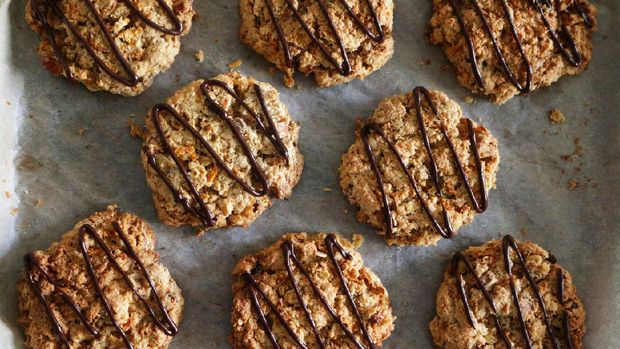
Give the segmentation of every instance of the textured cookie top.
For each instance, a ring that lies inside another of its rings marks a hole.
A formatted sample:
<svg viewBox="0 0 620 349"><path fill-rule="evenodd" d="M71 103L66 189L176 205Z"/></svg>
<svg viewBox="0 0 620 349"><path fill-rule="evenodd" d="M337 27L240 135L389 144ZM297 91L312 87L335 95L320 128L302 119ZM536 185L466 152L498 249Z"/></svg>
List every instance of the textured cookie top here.
<svg viewBox="0 0 620 349"><path fill-rule="evenodd" d="M118 212L111 208L106 211L98 213L78 223L73 230L66 234L45 251L38 251L25 257L26 272L18 283L19 322L23 325L26 337L26 346L33 348L63 348L63 342L72 348L148 348L166 348L177 331L177 325L181 319L184 300L181 291L165 267L159 263L159 257L155 250L155 236L151 229L137 216Z"/></svg>
<svg viewBox="0 0 620 349"><path fill-rule="evenodd" d="M445 53L456 70L458 83L476 93L488 96L493 102L502 103L521 92L527 92L542 86L546 86L558 80L561 76L577 74L585 70L592 56L591 34L596 30L596 9L586 0L530 0L474 1L434 0L434 14L430 22L431 27L430 40L433 44L442 45Z"/></svg>
<svg viewBox="0 0 620 349"><path fill-rule="evenodd" d="M41 38L38 51L46 68L56 75L64 75L85 85L89 90L96 91L103 90L126 96L133 96L141 93L152 84L154 76L169 68L180 49L180 36L189 32L193 15L192 0L134 0L130 1L114 0L28 0L26 8L26 19L31 28L39 34Z"/></svg>
<svg viewBox="0 0 620 349"><path fill-rule="evenodd" d="M503 240L493 240L481 246L472 247L456 254L444 274L444 278L437 295L436 316L430 324L431 333L437 346L442 349L495 348L509 347L542 349L547 348L583 348L582 339L585 332L585 312L569 273L557 263L555 257L534 243L518 241L507 235Z"/></svg>
<svg viewBox="0 0 620 349"><path fill-rule="evenodd" d="M142 158L147 177L160 218L164 223L175 226L188 224L209 229L230 226L247 226L271 205L271 197L282 199L289 197L300 176L303 166L303 157L298 150L298 139L299 127L291 118L285 105L280 102L278 92L270 85L235 73L231 73L206 80L195 81L180 90L167 100L167 104L156 106L146 117L147 132L144 136Z"/></svg>
<svg viewBox="0 0 620 349"><path fill-rule="evenodd" d="M305 1L289 0L240 0L241 23L240 31L241 40L287 74L287 85L294 85L292 78L295 70L313 76L319 86L329 86L349 81L356 78L363 78L384 65L393 53L392 23L393 19L393 0L362 0L353 2L341 0L327 1L309 0Z"/></svg>
<svg viewBox="0 0 620 349"><path fill-rule="evenodd" d="M363 266L362 258L350 242L333 234L320 234L292 233L286 235L276 243L254 255L245 257L234 269L233 302L231 321L233 331L230 340L234 348L269 348L277 345L281 348L375 348L392 333L394 320L387 292L376 275Z"/></svg>
<svg viewBox="0 0 620 349"><path fill-rule="evenodd" d="M358 218L361 222L373 225L389 244L404 244L427 245L434 244L442 238L452 237L461 226L472 221L475 214L486 209L486 196L489 188L494 187L499 160L497 141L487 129L463 117L460 106L442 93L418 87L411 93L385 98L365 124L359 122L356 134L356 141L343 156L340 168L340 184L343 192L352 204L359 206Z"/></svg>

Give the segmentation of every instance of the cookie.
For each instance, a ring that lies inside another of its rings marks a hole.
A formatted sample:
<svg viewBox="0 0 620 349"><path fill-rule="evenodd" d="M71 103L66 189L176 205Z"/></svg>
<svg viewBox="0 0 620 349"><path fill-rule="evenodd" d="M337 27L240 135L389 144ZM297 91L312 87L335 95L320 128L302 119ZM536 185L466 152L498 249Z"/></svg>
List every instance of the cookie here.
<svg viewBox="0 0 620 349"><path fill-rule="evenodd" d="M572 348L579 349L583 348L585 312L569 273L557 263L555 257L533 242L521 242L510 236L506 236L501 240L493 240L481 246L471 247L454 255L451 264L445 269L443 281L437 294L436 305L437 315L429 325L435 344L441 349L494 348Z"/></svg>
<svg viewBox="0 0 620 349"><path fill-rule="evenodd" d="M494 102L501 104L517 94L532 91L540 87L549 85L565 75L575 75L584 71L592 57L591 35L596 29L596 10L587 0L512 0L482 1L434 0L434 14L430 21L430 43L442 46L447 57L455 69L459 84L478 94L486 96Z"/></svg>
<svg viewBox="0 0 620 349"><path fill-rule="evenodd" d="M202 230L232 226L246 227L271 205L272 198L283 199L288 198L300 177L303 166L303 158L298 147L299 126L292 120L285 105L280 101L278 92L270 85L236 73L229 73L212 79L195 81L179 90L163 104L156 105L146 117L146 127L142 157L148 183L153 192L153 198L160 218L164 223L174 226L186 225L201 226Z"/></svg>
<svg viewBox="0 0 620 349"><path fill-rule="evenodd" d="M140 94L151 85L155 76L169 68L180 50L180 37L189 32L194 13L192 9L192 0L109 0L105 1L89 0L28 0L26 7L26 19L31 28L40 35L41 40L37 50L42 59L43 64L53 75L63 75L75 82L83 83L90 91L105 91L126 96L134 96Z"/></svg>
<svg viewBox="0 0 620 349"><path fill-rule="evenodd" d="M291 233L284 236L274 244L254 255L243 258L234 269L233 298L231 321L233 330L229 340L234 348L360 348L377 348L392 333L394 320L388 294L378 277L364 266L361 255L354 250L354 244L334 234L319 234ZM354 242L361 242L361 237L354 235Z"/></svg>
<svg viewBox="0 0 620 349"><path fill-rule="evenodd" d="M329 86L363 78L382 67L392 57L394 44L392 34L393 10L394 6L392 0L362 0L353 2L342 0L327 1L321 0L295 1L291 0L240 0L240 11L241 15L240 36L242 41L286 74L285 82L289 87L294 85L293 75L296 70L307 75L312 75L319 86Z"/></svg>
<svg viewBox="0 0 620 349"><path fill-rule="evenodd" d="M26 346L30 348L166 348L178 330L178 325L181 320L184 300L181 291L167 269L159 261L159 257L155 250L155 235L149 226L136 215L118 212L112 206L105 211L97 213L82 221L45 251L38 251L24 256L25 271L18 283L19 321L24 327Z"/></svg>
<svg viewBox="0 0 620 349"><path fill-rule="evenodd" d="M423 87L415 87L411 93L386 98L381 101L371 117L365 122L358 122L355 142L342 157L340 169L340 187L350 203L359 207L357 217L359 221L373 225L389 244L404 245L433 245L442 238L451 238L460 227L471 222L476 214L486 210L488 189L494 187L499 160L497 141L486 128L464 117L458 104L441 92L428 90Z"/></svg>

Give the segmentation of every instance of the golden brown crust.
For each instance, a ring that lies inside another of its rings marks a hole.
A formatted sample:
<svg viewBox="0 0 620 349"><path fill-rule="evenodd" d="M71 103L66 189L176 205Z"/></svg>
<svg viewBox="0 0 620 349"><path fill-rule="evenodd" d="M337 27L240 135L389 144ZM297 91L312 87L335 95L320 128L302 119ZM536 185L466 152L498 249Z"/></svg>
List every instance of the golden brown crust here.
<svg viewBox="0 0 620 349"><path fill-rule="evenodd" d="M561 13L559 17L556 11L544 5L546 16L556 32L561 22L570 33L584 62L578 67L573 66L560 54L539 14L529 0L508 0L517 32L523 46L524 51L532 67L532 90L549 85L565 75L577 75L586 69L592 56L591 34L596 30L596 8L585 0L578 0L593 22L593 27L589 28L572 5L573 0L561 0ZM485 86L481 89L473 73L467 45L449 0L434 0L434 14L430 21L430 42L442 46L447 57L455 68L459 84L476 93L487 96L495 103L503 103L520 92L505 76L495 52L491 41L473 7L470 1L458 1L460 10L472 39ZM500 1L477 0L484 11L489 24L499 43L503 53L512 70L518 72L520 82L525 81L525 70L504 14Z"/></svg>
<svg viewBox="0 0 620 349"><path fill-rule="evenodd" d="M124 347L123 342L110 321L89 277L84 259L78 246L78 229L85 224L89 224L96 230L113 252L122 269L127 272L140 294L145 295L152 307L157 308L147 283L135 262L125 252L124 246L111 224L117 221L154 282L156 290L171 317L178 325L181 319L184 300L181 291L167 269L159 261L159 257L155 250L155 235L149 226L139 217L110 208L80 222L68 233L46 250L35 252L35 257L41 266L68 287L58 287L48 282L36 272L36 279L70 341L71 348L109 348ZM111 306L116 320L127 334L135 348L166 348L172 339L159 329L144 307L109 261L102 250L97 247L93 239L87 237L88 251L107 300ZM19 321L24 328L27 348L61 348L43 304L26 281L24 273L18 283ZM83 310L90 323L100 330L100 337L94 338L67 304L52 293L62 290Z"/></svg>
<svg viewBox="0 0 620 349"><path fill-rule="evenodd" d="M326 58L318 46L311 39L293 15L285 0L272 0L274 10L290 48L291 55L298 71L313 76L319 86L330 86L346 82L357 78L362 79L383 66L391 57L393 53L392 23L394 6L392 0L371 0L385 34L385 40L379 43L372 40L358 27L339 1L324 1L330 15L346 49L353 72L347 76L342 75ZM265 0L240 0L240 11L241 15L240 38L247 45L263 56L287 75L287 85L292 86L294 69L287 66L282 48ZM293 1L307 24L326 45L331 55L341 63L342 59L339 49L317 1ZM376 32L366 1L349 2L355 13L359 14L366 27Z"/></svg>
<svg viewBox="0 0 620 349"><path fill-rule="evenodd" d="M233 332L229 339L234 348L267 348L271 345L252 305L243 274L249 271L259 283L261 288L278 308L294 332L312 349L319 346L292 287L285 267L282 246L286 241L292 241L295 247L295 253L313 281L332 307L361 343L366 343L362 338L360 325L353 314L334 268L328 257L324 241L327 234L290 233L285 235L276 243L254 255L243 258L234 269L233 302L231 321ZM350 260L336 257L371 337L377 346L390 335L393 329L394 318L387 292L376 275L363 266L362 258L351 243L338 236L337 240L351 256ZM324 306L314 294L309 284L296 267L293 268L304 301L313 317L327 348L355 348L326 310ZM297 347L259 295L259 300L274 334L282 348L293 348Z"/></svg>
<svg viewBox="0 0 620 349"><path fill-rule="evenodd" d="M299 127L292 119L285 105L280 101L278 92L270 85L236 73L229 73L213 78L227 83L255 112L260 112L261 108L253 87L254 82L260 86L268 109L282 140L289 152L289 163L281 156L248 112L220 88L213 88L212 98L234 118L271 187L271 195L256 197L247 192L221 169L189 132L176 123L171 128L168 123L169 117L162 124L165 133L175 152L184 163L194 184L216 221L212 229L230 226L248 227L265 209L270 208L272 198L285 199L292 195L292 190L299 180L303 166L303 157L298 148ZM253 188L262 186L254 179L249 163L233 133L223 120L210 110L200 89L203 79L191 83L175 93L166 101L195 126L224 161L244 181L253 183ZM149 163L143 148L142 161L160 219L168 225L177 226L188 224L198 226L202 223L175 201L172 193ZM146 117L147 132L144 141L144 146L153 152L159 164L170 178L175 188L180 188L184 197L193 200L188 187L171 157L164 152L150 113Z"/></svg>
<svg viewBox="0 0 620 349"><path fill-rule="evenodd" d="M476 325L474 329L468 321L463 303L459 294L451 266L444 271L444 278L437 294L436 303L437 316L430 322L430 328L435 344L443 349L504 348L504 345L492 322L491 310L480 289L474 286L475 282L470 273L464 273L465 289ZM575 349L583 348L582 340L585 332L585 312L569 273L557 263L553 263L549 253L533 242L516 242L535 281L539 288L555 333L564 347L564 334L561 328L562 318L565 311L569 314L571 339ZM521 332L521 327L516 307L511 293L509 277L504 266L501 240L492 240L481 246L471 247L462 252L472 264L495 302L503 329L512 341L515 348L524 348L525 344ZM552 347L539 305L524 275L521 265L515 262L514 267L515 283L519 291L519 298L533 348L540 349ZM564 278L564 304L560 303L557 296L558 270L562 271ZM516 262L516 257L511 253L512 259Z"/></svg>
<svg viewBox="0 0 620 349"><path fill-rule="evenodd" d="M368 122L378 124L386 135L395 145L420 187L434 217L442 223L442 201L449 214L455 232L462 226L471 222L476 214L455 165L447 143L441 134L439 121L432 113L427 103L423 102L423 116L445 195L443 200L439 198L433 184L429 166L428 154L425 149L416 117L412 93L383 99ZM394 225L394 237L385 239L389 244L406 245L433 245L442 238L431 223L398 161L385 142L371 133L370 142L385 183L386 193L391 206ZM379 234L385 235L385 226L380 189L366 153L360 132L361 122L357 128L355 142L343 156L340 168L340 187L350 203L359 207L357 217L359 221L370 224L378 230ZM468 129L460 107L441 92L431 91L431 95L441 119L445 124L470 181L474 193L479 193L480 185L468 135ZM474 123L487 191L494 186L500 157L497 142L488 129Z"/></svg>
<svg viewBox="0 0 620 349"><path fill-rule="evenodd" d="M54 37L68 63L74 79L83 84L91 91L102 90L126 96L134 96L140 94L152 84L154 77L171 66L180 48L180 35L166 34L147 25L130 10L123 0L95 0L91 2L101 15L119 49L139 78L138 84L132 87L119 82L100 69L84 47L71 32L65 23L51 11L47 11L46 18L52 29ZM60 0L55 2L68 19L90 43L99 57L116 72L126 76L119 62L114 56L95 18L84 0ZM32 29L40 35L41 40L37 50L46 68L55 75L66 75L62 64L55 53L44 28L33 11L33 1L29 0L26 6L26 20ZM168 28L174 27L156 0L131 0L151 20ZM192 0L165 0L183 24L183 36L189 32L194 13L192 9Z"/></svg>

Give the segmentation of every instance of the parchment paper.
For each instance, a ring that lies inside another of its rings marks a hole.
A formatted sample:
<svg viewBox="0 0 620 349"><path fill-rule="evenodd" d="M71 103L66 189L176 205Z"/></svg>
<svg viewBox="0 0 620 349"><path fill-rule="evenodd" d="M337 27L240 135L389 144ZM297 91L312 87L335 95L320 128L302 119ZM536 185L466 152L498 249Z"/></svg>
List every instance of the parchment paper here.
<svg viewBox="0 0 620 349"><path fill-rule="evenodd" d="M395 56L384 68L364 80L328 89L318 89L313 82L299 75L300 90L284 88L280 74L269 75L267 62L242 45L237 38L239 17L237 0L195 0L195 8L199 14L172 69L156 78L155 84L143 95L133 98L88 92L85 88L51 76L42 66L34 50L39 40L23 20L24 0L0 0L0 107L1 112L0 185L0 348L22 347L23 336L18 326L15 283L22 268L22 255L34 249L45 249L81 219L111 203L145 218L157 231L160 256L183 290L186 306L180 332L173 342L172 348L228 348L231 271L240 257L258 251L289 231L337 231L348 237L359 231L367 240L361 249L367 265L379 275L390 294L397 320L394 334L383 345L387 348L432 348L428 325L434 314L434 298L446 263L455 251L510 233L520 239L531 239L553 252L572 274L587 311L587 348L620 348L620 308L619 177L620 130L617 114L620 106L618 57L620 53L619 1L597 1L600 28L594 37L594 60L582 76L561 79L557 84L497 107L479 98L472 105L464 102L467 91L457 85L453 72L441 68L447 63L440 48L429 45L424 37L431 12L431 0L395 0ZM276 203L248 229L224 229L195 238L192 229L175 229L162 225L157 218L139 159L140 141L129 136L128 117L140 121L149 108L189 82L227 71L227 64L240 57L244 62L239 71L276 85L293 116L301 123L301 147L307 161L303 175L290 200ZM369 116L382 97L409 92L416 84L443 91L462 105L466 114L488 126L499 140L502 159L496 189L490 192L490 208L452 239L430 248L389 248L371 229L355 221L355 208L348 205L337 184L337 170L341 155L354 140L354 119ZM567 123L553 126L548 122L548 110L557 107L567 115ZM199 64L193 56L201 48L205 53L205 61ZM569 190L569 180L579 184L575 190ZM560 158L571 153L571 161Z"/></svg>

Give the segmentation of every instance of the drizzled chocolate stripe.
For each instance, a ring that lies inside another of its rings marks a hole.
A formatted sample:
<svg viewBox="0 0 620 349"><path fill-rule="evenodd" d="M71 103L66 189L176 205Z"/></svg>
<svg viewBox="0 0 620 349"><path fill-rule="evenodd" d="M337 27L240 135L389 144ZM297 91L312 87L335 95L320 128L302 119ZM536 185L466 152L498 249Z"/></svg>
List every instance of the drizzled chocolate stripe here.
<svg viewBox="0 0 620 349"><path fill-rule="evenodd" d="M565 337L566 344L568 349L572 349L574 348L570 334L570 320L568 311L565 309L563 314L562 321L562 325ZM557 283L558 281L557 288L558 286L557 292L557 296L560 302L560 304L565 305L564 292L564 275L562 269L558 267L557 274Z"/></svg>
<svg viewBox="0 0 620 349"><path fill-rule="evenodd" d="M90 236L105 254L113 267L120 274L135 296L139 299L158 328L166 335L173 336L178 333L178 328L175 322L171 318L158 294L152 279L141 260L134 250L118 222L113 222L114 230L125 246L124 253L133 260L149 285L157 304L158 312L163 317L162 321L148 302L138 291L126 272L121 267L109 247L96 230L89 224L82 225L78 232L78 238L80 251L84 260L89 277L94 287L97 297L101 302L110 320L122 339L127 348L132 349L133 347L127 335L115 319L113 311L102 289L97 275L88 252L85 236ZM60 325L51 307L48 297L44 295L35 277L36 270L46 280L55 286L54 295L58 295L74 312L88 331L95 337L100 337L100 331L87 320L82 310L65 292L58 288L70 287L54 279L38 262L34 254L29 254L24 257L27 282L31 287L43 305L52 323L53 328L62 346L69 347L69 340Z"/></svg>
<svg viewBox="0 0 620 349"><path fill-rule="evenodd" d="M520 303L519 298L519 292L516 287L514 278L513 267L513 263L510 252L513 251L517 259L530 286L543 315L543 320L545 324L547 333L553 345L553 349L560 349L559 341L554 332L547 311L546 307L537 283L533 278L522 254L515 240L512 236L508 235L503 238L502 243L503 260L506 273L509 275L510 287L514 303L516 306L519 319L521 326L521 333L524 341L528 349L532 349L532 344L523 314L523 308ZM467 271L473 276L477 287L482 291L485 299L491 308L494 325L507 347L514 348L513 344L500 324L499 314L492 297L469 260L462 252L458 252L453 257L451 266L454 279L466 312L467 319L471 326L475 328L475 322L469 300L464 287L465 281L463 276ZM568 346L572 349L572 343L570 337L569 318L565 311L563 318L564 335ZM563 278L562 271L558 269L558 298L561 304L564 304L563 295ZM458 270L460 262L464 264L466 268L462 271Z"/></svg>
<svg viewBox="0 0 620 349"><path fill-rule="evenodd" d="M281 244L288 276L298 300L311 327L320 348L325 349L325 342L321 337L311 314L303 300L292 266L294 264L297 269L309 283L315 295L324 306L327 311L349 339L357 348L362 349L366 348L355 336L330 305L295 254L295 246L290 240ZM267 320L258 300L258 295L260 294L294 342L301 348L307 348L306 344L299 338L288 324L276 306L261 288L258 282L249 271L243 275L248 283L248 289L253 308L257 312L260 322L267 333L269 339L274 348L281 348ZM336 250L344 259L351 259L350 254L345 251L333 234L328 234L324 241L329 259L334 267L342 288L357 320L360 324L363 336L369 348L374 349L375 345L369 335L366 326L356 305L340 266L336 259Z"/></svg>
<svg viewBox="0 0 620 349"><path fill-rule="evenodd" d="M313 32L302 17L292 0L284 0L294 16L307 34L320 50L329 62L343 75L349 75L352 71L351 66L346 49L326 6L323 0L315 0L327 22L333 36L339 49L342 60L342 65L330 52L328 46L321 42L316 33ZM359 15L355 14L350 5L344 0L337 0L342 4L357 26L362 31L375 42L383 42L385 39L385 35L376 12L370 0L365 0L370 12L376 32L376 34L369 28L365 25ZM279 39L281 47L284 53L285 63L288 68L293 68L293 58L287 41L275 12L272 0L265 0L269 14L274 24L275 29Z"/></svg>
<svg viewBox="0 0 620 349"><path fill-rule="evenodd" d="M161 122L162 110L170 115L188 131L210 155L218 166L232 179L241 186L243 190L256 197L264 196L270 193L270 185L268 179L258 164L249 146L235 122L228 112L215 102L209 95L209 87L219 87L236 100L255 120L259 128L266 136L275 148L279 155L289 162L289 156L288 151L279 134L267 107L261 88L257 83L253 87L262 110L263 115L267 121L267 125L262 121L260 116L242 99L222 81L211 79L203 82L200 87L201 91L210 110L225 121L239 143L251 166L253 175L260 181L261 187L257 189L242 179L226 164L200 132L183 117L171 106L167 104L158 104L152 110L151 116L165 153L170 156L181 173L190 193L198 207L192 206L188 199L184 197L179 189L174 187L169 177L158 163L151 149L145 146L144 151L150 166L154 168L156 172L171 192L176 202L182 205L186 211L198 218L204 227L212 227L216 222L192 180L183 162L173 149L164 133Z"/></svg>
<svg viewBox="0 0 620 349"><path fill-rule="evenodd" d="M439 234L444 238L450 238L454 235L449 215L442 201L443 220L445 227L435 218L423 197L422 192L408 166L398 151L394 143L388 138L379 125L372 123L368 123L361 129L361 135L370 164L376 178L380 191L387 238L393 238L394 232L392 214L383 179L379 166L369 141L370 132L373 132L380 136L386 143L389 149L396 157L402 170L406 175L424 211ZM480 213L485 211L488 204L486 188L476 134L471 120L467 119L468 130L471 150L474 155L478 174L478 180L480 184L480 203L476 197L464 168L457 154L453 143L448 134L443 120L439 119L442 134L448 145L461 178L464 183L469 198L475 210ZM436 192L440 198L444 198L440 176L427 133L422 113L422 95L426 99L435 117L440 118L429 92L426 88L419 86L413 89L413 94L417 121L427 154L430 161L430 172Z"/></svg>
<svg viewBox="0 0 620 349"><path fill-rule="evenodd" d="M524 51L522 43L519 37L515 26L511 9L506 0L499 0L502 6L503 14L509 25L511 35L521 60L521 64L525 69L525 83L523 84L518 81L517 74L509 67L505 57L482 9L477 0L470 0L477 15L481 20L484 30L490 38L495 52L496 57L499 61L506 79L522 93L529 92L531 88L533 69ZM529 2L536 10L540 15L543 22L553 42L559 49L563 57L572 65L578 68L582 63L582 58L567 28L563 25L560 33L568 43L570 52L561 41L557 33L553 30L541 5L541 3L552 9L553 6L550 0L524 0ZM473 40L460 9L459 0L450 0L450 4L456 17L468 48L469 55L472 71L477 82L480 87L485 88L485 84L483 79L475 52ZM577 0L573 0L572 6L579 14L584 22L588 27L592 27L592 21L584 9ZM556 11L560 14L559 1L556 5Z"/></svg>
<svg viewBox="0 0 620 349"><path fill-rule="evenodd" d="M61 63L66 75L70 80L75 81L66 57L62 52L54 36L53 30L47 19L47 11L51 11L55 15L62 21L77 40L82 44L97 66L105 72L111 77L125 85L132 87L138 84L139 78L119 48L106 25L104 20L93 4L92 0L83 0L94 17L112 52L120 64L122 69L125 73L126 77L113 71L97 54L88 39L83 36L75 25L71 23L59 6L58 2L54 0L31 0L33 9L36 17L43 27L56 56ZM145 24L163 33L173 35L180 35L183 31L183 25L180 19L175 15L173 10L168 6L164 0L156 0L159 5L173 24L173 28L166 28L154 22L138 9L132 0L123 0L129 9L133 16L140 18Z"/></svg>

